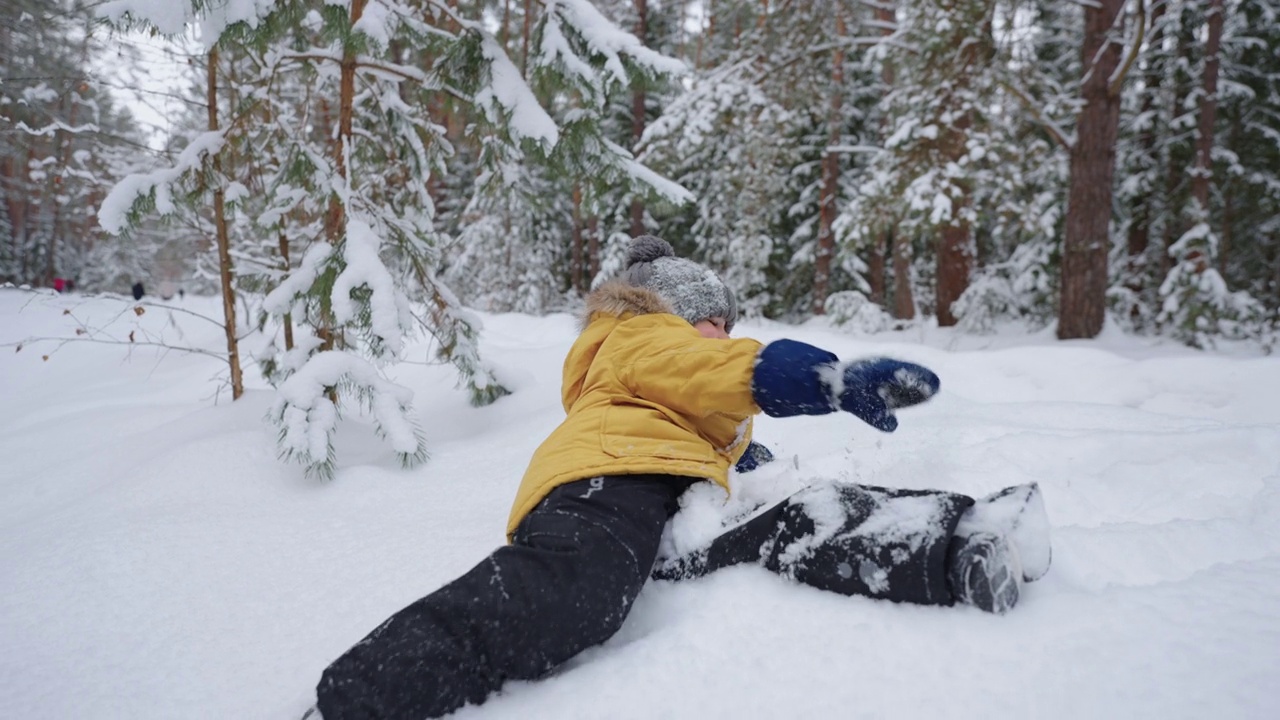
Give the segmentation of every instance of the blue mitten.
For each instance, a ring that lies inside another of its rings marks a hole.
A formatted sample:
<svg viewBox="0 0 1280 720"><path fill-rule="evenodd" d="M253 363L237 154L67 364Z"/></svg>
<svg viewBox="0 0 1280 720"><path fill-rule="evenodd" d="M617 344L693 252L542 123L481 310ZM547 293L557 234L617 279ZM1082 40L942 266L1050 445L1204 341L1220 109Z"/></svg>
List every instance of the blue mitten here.
<svg viewBox="0 0 1280 720"><path fill-rule="evenodd" d="M893 410L926 401L939 390L940 382L935 373L919 365L885 358L876 358L842 362L830 352L794 340L780 340L769 344L761 352L754 369L752 388L755 401L765 413L773 417L826 414L838 410L850 412L874 427L891 433L898 426Z"/></svg>
<svg viewBox="0 0 1280 720"><path fill-rule="evenodd" d="M875 428L887 432L895 431L898 423L893 410L925 402L939 390L940 382L936 374L920 365L886 358L871 358L842 363L831 369L829 384L840 408L855 415Z"/></svg>

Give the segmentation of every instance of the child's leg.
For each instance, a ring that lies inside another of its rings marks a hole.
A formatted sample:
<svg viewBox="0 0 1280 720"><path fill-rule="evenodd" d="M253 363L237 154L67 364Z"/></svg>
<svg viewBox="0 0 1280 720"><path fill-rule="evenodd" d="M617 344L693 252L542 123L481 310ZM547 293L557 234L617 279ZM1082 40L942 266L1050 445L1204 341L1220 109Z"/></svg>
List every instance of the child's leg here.
<svg viewBox="0 0 1280 720"><path fill-rule="evenodd" d="M974 501L966 496L938 491L905 490L846 484L817 485L797 493L762 514L716 538L709 547L666 563L655 572L655 578L672 579L701 576L720 568L744 562L756 562L777 573L815 587L848 595L857 595L924 604L950 604L954 600L946 574L948 547L960 516Z"/></svg>
<svg viewBox="0 0 1280 720"><path fill-rule="evenodd" d="M325 670L317 690L320 710L326 720L439 717L469 702L478 704L508 680L537 679L586 648L606 640L618 630L650 572L663 528L688 481L657 476L618 476L566 484L554 490L519 526L512 545L501 548L460 578L393 615Z"/></svg>

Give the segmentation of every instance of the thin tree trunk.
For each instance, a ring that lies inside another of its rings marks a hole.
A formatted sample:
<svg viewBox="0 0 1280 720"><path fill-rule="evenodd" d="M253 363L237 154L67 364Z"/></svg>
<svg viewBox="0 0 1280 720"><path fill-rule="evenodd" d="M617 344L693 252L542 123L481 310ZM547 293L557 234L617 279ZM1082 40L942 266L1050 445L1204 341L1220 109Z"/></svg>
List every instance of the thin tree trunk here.
<svg viewBox="0 0 1280 720"><path fill-rule="evenodd" d="M533 12L533 0L525 0L524 5L524 11L522 37L521 74L523 78L528 79L527 66L530 53L531 32Z"/></svg>
<svg viewBox="0 0 1280 720"><path fill-rule="evenodd" d="M571 255L571 288L580 295L585 292L584 277L585 273L584 260L584 244L583 219L581 214L582 192L580 183L575 183L572 194L573 224Z"/></svg>
<svg viewBox="0 0 1280 720"><path fill-rule="evenodd" d="M587 220L586 227L588 246L588 266L589 276L586 283L589 288L600 271L600 244L599 221L598 216L592 215Z"/></svg>
<svg viewBox="0 0 1280 720"><path fill-rule="evenodd" d="M291 268L288 240L283 230L283 224L278 234L278 245L282 261L281 263L283 272L287 275L290 272ZM292 350L294 346L292 319L291 313L286 312L283 316L282 322L284 335L285 347L286 351Z"/></svg>
<svg viewBox="0 0 1280 720"><path fill-rule="evenodd" d="M348 181L347 153L353 132L354 98L355 92L354 83L357 61L355 53L349 48L344 48L343 58L340 64L339 105L339 125L334 148L335 172L342 182ZM345 208L336 192L332 192L330 196L325 228L326 237L331 244L337 244L342 237L345 230ZM349 22L353 26L359 21L363 13L367 0L352 0Z"/></svg>
<svg viewBox="0 0 1280 720"><path fill-rule="evenodd" d="M238 343L236 335L237 326L234 289L232 283L232 262L229 250L229 237L225 213L225 196L223 185L221 150L211 155L214 178L214 214L224 315L224 327L226 335L233 400L239 399L243 394L243 380L238 352ZM219 130L217 96L217 81L218 49L209 51L207 76L208 130L213 131Z"/></svg>
<svg viewBox="0 0 1280 720"><path fill-rule="evenodd" d="M357 67L357 56L350 47L345 47L340 65L338 129L334 144L335 173L339 182L346 183L350 180L346 157L352 142L355 87L355 75ZM325 226L325 237L330 244L337 245L346 234L346 210L338 193L331 188ZM341 334L334 326L334 321L330 313L322 313L315 333L322 341L321 350L329 350L343 345ZM349 23L353 27L362 16L367 0L351 0ZM336 391L331 390L329 394L331 401L337 402Z"/></svg>
<svg viewBox="0 0 1280 720"><path fill-rule="evenodd" d="M1057 335L1059 339L1093 338L1101 331L1105 317L1105 296L1107 285L1107 259L1120 98L1110 92L1110 80L1120 63L1122 47L1111 31L1119 22L1124 0L1100 0L1098 4L1085 6L1085 34L1082 52L1084 79L1080 93L1084 104L1077 123L1077 138L1070 152L1069 168L1070 174L1061 275L1061 295Z"/></svg>
<svg viewBox="0 0 1280 720"><path fill-rule="evenodd" d="M1150 241L1151 197L1149 192L1133 198L1127 244L1129 268L1129 288L1136 293L1142 291L1148 272L1143 268ZM1161 79L1158 69L1153 63L1148 65L1144 74L1145 87L1140 110L1141 115L1151 116L1155 109L1155 96L1160 87ZM1163 41L1164 31L1162 20L1168 6L1167 0L1156 0L1151 10L1151 22L1153 31L1149 41L1151 47L1160 47ZM1156 135L1153 121L1149 120L1139 134L1138 141L1142 158L1153 158L1155 154Z"/></svg>
<svg viewBox="0 0 1280 720"><path fill-rule="evenodd" d="M1229 177L1223 184L1223 214L1218 257L1220 274L1225 278L1227 274L1227 268L1232 247L1235 205L1234 200L1234 190L1235 184ZM1240 118L1237 116L1232 119L1229 140L1231 148L1239 148Z"/></svg>
<svg viewBox="0 0 1280 720"><path fill-rule="evenodd" d="M1172 268L1173 259L1168 250L1184 231L1182 214L1177 210L1185 205L1185 198L1180 196L1179 187L1183 179L1187 175L1185 166L1171 158L1167 168L1165 188L1166 212L1166 221L1163 229L1162 246L1160 255L1161 261L1159 271L1160 277L1165 277ZM1176 120L1182 111L1184 101L1189 91L1189 80L1184 82L1176 66L1170 73L1173 80L1173 90L1171 120ZM1190 67L1192 63L1192 41L1184 31L1177 36L1177 56L1182 67Z"/></svg>
<svg viewBox="0 0 1280 720"><path fill-rule="evenodd" d="M833 51L830 102L828 112L828 142L822 161L822 183L819 201L819 227L815 257L812 306L811 310L816 315L825 314L825 303L830 291L830 278L835 245L833 224L837 213L836 204L839 174L839 156L833 149L841 137L842 117L842 98L844 49L839 44ZM843 16L836 14L836 36L842 38L847 34Z"/></svg>
<svg viewBox="0 0 1280 720"><path fill-rule="evenodd" d="M646 124L645 111L646 93L638 86L632 93L632 121L631 144L633 153L637 152ZM637 196L632 199L630 210L630 232L633 237L645 234L644 218L645 208L642 197ZM647 27L648 11L647 0L634 0L637 17L635 34L642 45L647 44Z"/></svg>
<svg viewBox="0 0 1280 720"><path fill-rule="evenodd" d="M714 39L716 11L716 0L708 0L707 4L706 15L707 22L703 29L703 32L699 34L695 55L694 68L700 70L703 66L703 55L704 43L709 39Z"/></svg>
<svg viewBox="0 0 1280 720"><path fill-rule="evenodd" d="M500 28L499 40L504 52L510 52L509 41L510 37L509 31L510 9L510 4L511 0L503 0L503 9Z"/></svg>
<svg viewBox="0 0 1280 720"><path fill-rule="evenodd" d="M1212 152L1217 109L1217 90L1220 60L1220 50L1223 27L1223 0L1210 0L1207 15L1208 35L1206 43L1202 98L1200 108L1195 166L1192 172L1191 190L1192 197L1198 203L1207 223L1209 205L1209 193L1212 174Z"/></svg>

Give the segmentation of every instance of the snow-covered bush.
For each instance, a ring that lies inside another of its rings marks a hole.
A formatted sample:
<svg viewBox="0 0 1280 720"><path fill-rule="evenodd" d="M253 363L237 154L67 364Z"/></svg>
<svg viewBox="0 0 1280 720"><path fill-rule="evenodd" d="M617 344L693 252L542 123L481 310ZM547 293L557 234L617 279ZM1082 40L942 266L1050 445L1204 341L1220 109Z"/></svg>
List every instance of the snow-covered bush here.
<svg viewBox="0 0 1280 720"><path fill-rule="evenodd" d="M1054 309L1052 302L1056 293L1054 273L1051 266L1053 247L1047 240L1036 240L1017 246L1008 261L983 267L973 278L968 288L954 304L952 310L959 320L957 328L966 333L984 334L992 332L999 321L1018 320L1042 327L1052 315Z"/></svg>
<svg viewBox="0 0 1280 720"><path fill-rule="evenodd" d="M892 317L863 293L855 290L832 293L827 299L824 306L825 313L834 325L856 331L867 333L879 332L890 328L894 321Z"/></svg>
<svg viewBox="0 0 1280 720"><path fill-rule="evenodd" d="M1215 338L1258 341L1268 348L1275 343L1275 327L1264 306L1245 291L1230 291L1212 262L1216 254L1217 240L1206 223L1197 223L1168 249L1175 262L1158 291L1162 304L1156 321L1162 330L1190 346L1203 349L1214 348Z"/></svg>

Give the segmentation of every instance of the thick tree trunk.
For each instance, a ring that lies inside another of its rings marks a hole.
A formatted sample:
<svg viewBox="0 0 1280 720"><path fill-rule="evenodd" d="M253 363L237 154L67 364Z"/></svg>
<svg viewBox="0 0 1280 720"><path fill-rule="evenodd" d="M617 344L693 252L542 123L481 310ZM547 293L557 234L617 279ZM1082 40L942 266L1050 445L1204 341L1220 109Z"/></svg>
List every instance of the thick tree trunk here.
<svg viewBox="0 0 1280 720"><path fill-rule="evenodd" d="M916 313L911 282L911 259L912 255L910 239L901 233L892 233L894 288L893 316L897 319L909 320L915 317Z"/></svg>
<svg viewBox="0 0 1280 720"><path fill-rule="evenodd" d="M843 118L842 113L842 93L844 78L843 67L844 55L843 46L837 46L833 51L828 118L828 144L822 160L822 182L819 201L819 227L815 257L812 306L811 310L816 315L825 314L825 303L829 293L832 262L835 253L834 222L837 212L837 201L839 170L839 155L833 149L840 139ZM836 37L842 38L847 34L843 16L836 14Z"/></svg>
<svg viewBox="0 0 1280 720"><path fill-rule="evenodd" d="M1105 297L1107 285L1107 259L1120 98L1110 92L1111 79L1120 64L1122 47L1113 31L1118 23L1125 0L1101 0L1098 4L1085 6L1085 35L1082 54L1084 78L1081 93L1084 104L1078 119L1076 140L1071 149L1069 164L1070 175L1061 276L1061 295L1057 335L1059 339L1093 338L1101 331L1105 317Z"/></svg>
<svg viewBox="0 0 1280 720"><path fill-rule="evenodd" d="M224 314L224 327L226 336L233 400L239 399L243 394L243 380L238 352L237 326L234 288L232 284L232 264L229 248L229 237L225 213L225 195L222 183L222 168L221 151L211 154L211 160L214 177L214 216L219 262L219 268ZM207 76L208 130L219 131L217 96L217 81L218 49L209 51Z"/></svg>
<svg viewBox="0 0 1280 720"><path fill-rule="evenodd" d="M632 92L632 121L631 144L633 153L637 151L646 125L645 111L646 95L643 89L637 88ZM644 218L645 207L642 199L638 196L632 199L630 210L630 232L633 237L645 234ZM647 25L648 13L647 0L633 0L638 17L634 33L643 46L647 42Z"/></svg>
<svg viewBox="0 0 1280 720"><path fill-rule="evenodd" d="M892 257L893 290L892 314L897 319L911 319L915 317L915 307L910 275L911 259L911 248L910 239L899 233L888 231L888 251ZM875 19L881 23L880 34L884 37L890 36L896 23L896 10L890 5L875 7L874 12ZM890 59L886 57L882 69L881 78L887 91L895 83L895 69ZM882 120L880 138L884 139L884 124Z"/></svg>
<svg viewBox="0 0 1280 720"><path fill-rule="evenodd" d="M966 182L962 187L960 196L951 198L951 221L940 229L936 261L936 317L940 327L954 326L958 321L952 310L952 306L968 288L974 260L972 228L962 217L969 203L971 191ZM946 158L952 162L959 161L967 151L968 131L972 125L970 115L966 111L952 126L942 131L941 147Z"/></svg>
<svg viewBox="0 0 1280 720"><path fill-rule="evenodd" d="M869 299L879 305L885 305L885 297L886 255L888 243L888 231L880 231L876 236L869 250L868 257L868 282L870 289Z"/></svg>
<svg viewBox="0 0 1280 720"><path fill-rule="evenodd" d="M937 256L937 294L936 313L938 324L943 327L954 326L959 321L952 311L952 305L967 289L972 266L971 229L967 222L957 220L941 228ZM959 209L959 203L953 198L953 208Z"/></svg>

